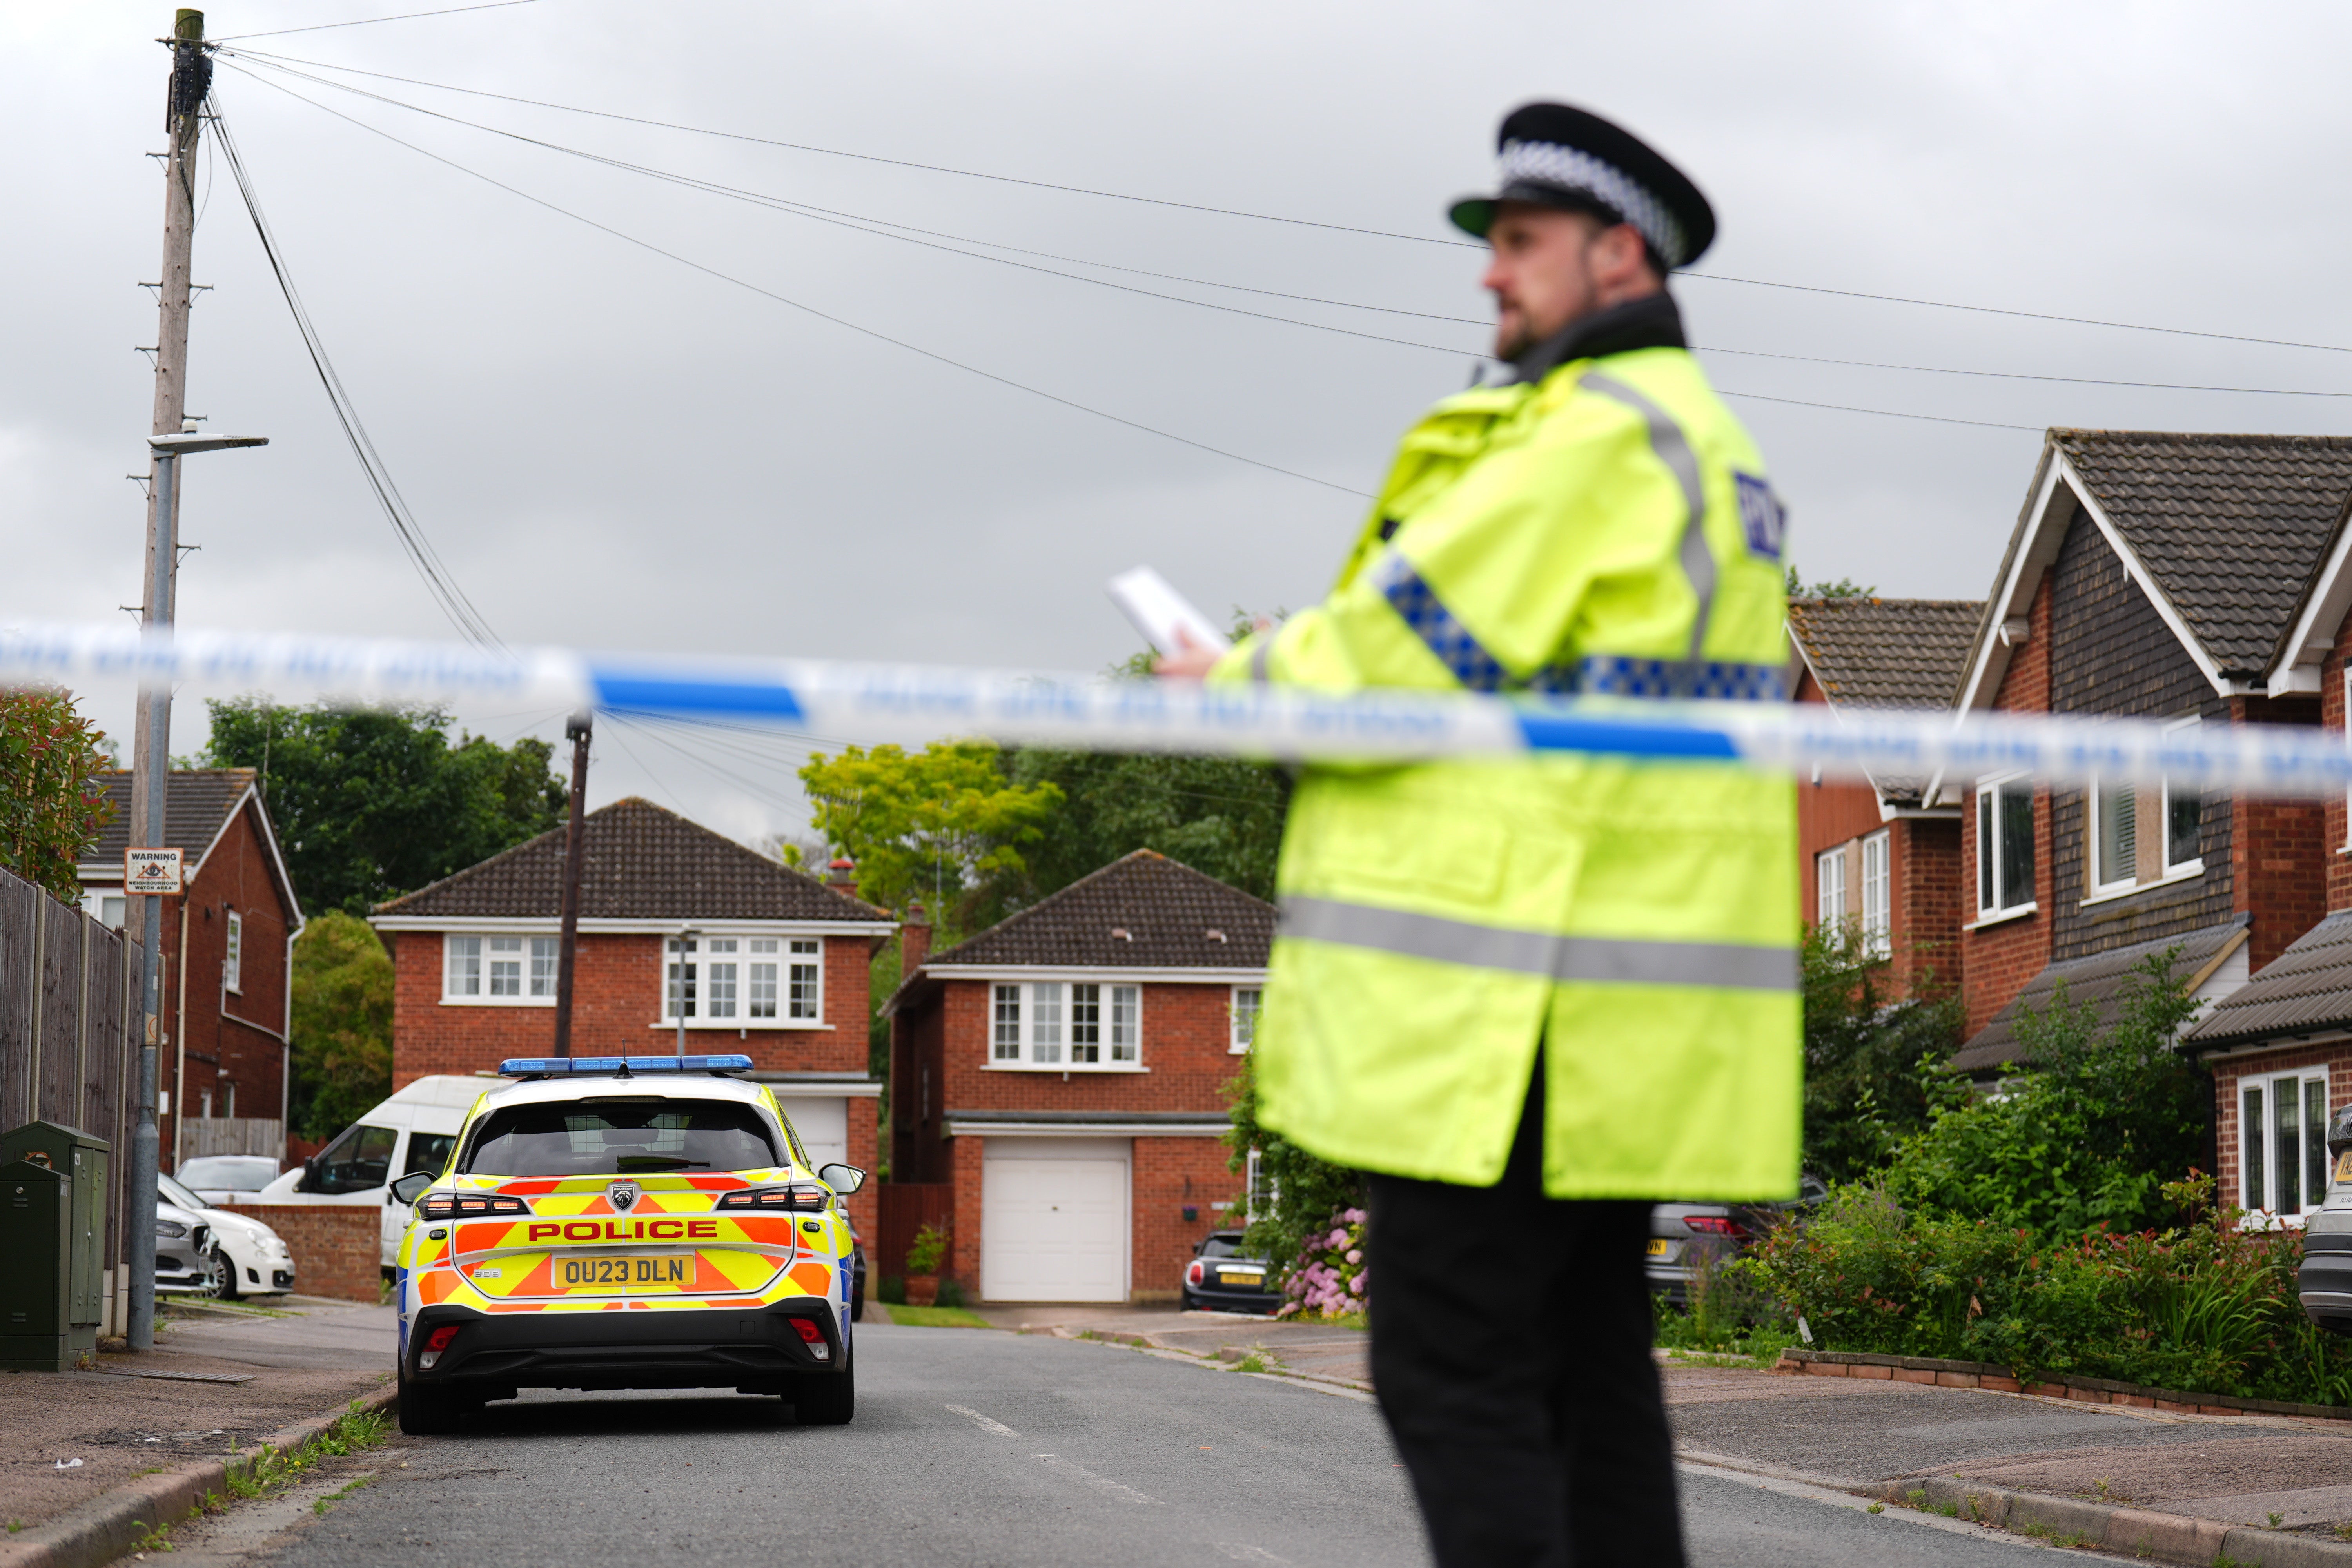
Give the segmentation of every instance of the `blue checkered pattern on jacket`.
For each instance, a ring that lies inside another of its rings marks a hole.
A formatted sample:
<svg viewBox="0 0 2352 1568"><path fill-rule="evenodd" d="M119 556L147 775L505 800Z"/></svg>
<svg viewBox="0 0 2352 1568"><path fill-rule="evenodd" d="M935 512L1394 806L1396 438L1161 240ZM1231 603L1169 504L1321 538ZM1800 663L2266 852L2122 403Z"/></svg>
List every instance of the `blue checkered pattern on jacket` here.
<svg viewBox="0 0 2352 1568"><path fill-rule="evenodd" d="M1539 672L1531 684L1535 689L1551 694L1717 700L1775 701L1785 700L1784 673L1780 666L1705 660L1666 660L1594 654L1570 665L1554 665Z"/></svg>
<svg viewBox="0 0 2352 1568"><path fill-rule="evenodd" d="M1445 605L1402 553L1391 549L1371 567L1371 579L1407 624L1466 689L1492 692L1516 683L1500 662L1486 651Z"/></svg>

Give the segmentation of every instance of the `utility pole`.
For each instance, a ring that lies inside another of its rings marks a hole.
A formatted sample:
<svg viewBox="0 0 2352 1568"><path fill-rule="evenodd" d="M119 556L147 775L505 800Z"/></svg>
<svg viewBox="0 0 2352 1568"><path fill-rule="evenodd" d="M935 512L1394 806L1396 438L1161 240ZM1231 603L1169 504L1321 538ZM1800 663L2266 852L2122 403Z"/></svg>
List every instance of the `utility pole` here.
<svg viewBox="0 0 2352 1568"><path fill-rule="evenodd" d="M175 14L165 121L170 143L164 163L166 192L163 263L158 288L160 315L152 437L183 434L194 218L193 181L203 106L213 65L203 46L204 14L184 8ZM163 897L150 894L142 900L144 1031L140 1051L137 1113L131 1141L125 1264L129 1276L127 1340L134 1352L152 1349L154 1322L154 1213L159 1167L157 1073L163 1007L162 977ZM176 571L177 452L152 452L142 625L152 637L173 620ZM148 847L163 847L169 767L169 686L163 682L142 683L135 724L131 820L150 835Z"/></svg>
<svg viewBox="0 0 2352 1568"><path fill-rule="evenodd" d="M584 709L567 721L566 737L573 745L572 766L561 906L561 931L552 1055L561 1058L571 1056L577 928L584 841L584 797L593 722L593 712Z"/></svg>

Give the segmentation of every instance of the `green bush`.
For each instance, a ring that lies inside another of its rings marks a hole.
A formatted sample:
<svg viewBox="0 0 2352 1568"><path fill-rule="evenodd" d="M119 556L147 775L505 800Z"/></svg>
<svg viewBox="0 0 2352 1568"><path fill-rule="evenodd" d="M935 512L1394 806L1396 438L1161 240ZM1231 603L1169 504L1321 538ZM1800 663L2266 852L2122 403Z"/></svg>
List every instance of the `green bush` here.
<svg viewBox="0 0 2352 1568"><path fill-rule="evenodd" d="M1781 1225L1766 1235L1746 1265L1789 1314L1804 1317L1819 1348L2004 1363L2027 1379L2063 1375L2101 1377L2192 1392L2335 1405L2352 1403L2352 1343L2323 1334L2305 1319L2294 1296L2301 1234L2239 1229L2237 1210L2214 1202L2212 1178L2196 1173L2157 1194L2185 1221L2168 1229L2122 1233L2101 1230L2054 1242L1983 1219L1908 1211L1882 1186L1845 1184L1807 1221Z"/></svg>
<svg viewBox="0 0 2352 1568"><path fill-rule="evenodd" d="M2210 1081L2171 1047L2179 1031L2198 1009L2171 972L2177 949L2145 959L2128 976L2119 994L2116 1021L2102 1030L2092 1005L2070 1003L2063 984L2046 1009L2024 1011L2014 1025L2027 1070L2002 1084L1997 1096L1942 1109L1923 1132L1903 1142L1877 1181L1899 1205L2053 1237L2084 1235L2099 1227L2130 1232L2162 1226L2179 1217L2158 1189L2202 1156Z"/></svg>
<svg viewBox="0 0 2352 1568"><path fill-rule="evenodd" d="M914 1275L935 1275L947 1252L948 1234L942 1227L927 1224L917 1231L907 1251L906 1263L908 1273Z"/></svg>
<svg viewBox="0 0 2352 1568"><path fill-rule="evenodd" d="M1801 952L1805 1067L1803 1168L1827 1181L1853 1180L1884 1165L1906 1139L1926 1129L1937 1110L1950 1098L1942 1065L1960 1042L1966 1012L1957 994L1889 1002L1884 994L1892 958L1879 953L1852 927L1809 928ZM1916 984L1930 988L1933 977L1923 973Z"/></svg>

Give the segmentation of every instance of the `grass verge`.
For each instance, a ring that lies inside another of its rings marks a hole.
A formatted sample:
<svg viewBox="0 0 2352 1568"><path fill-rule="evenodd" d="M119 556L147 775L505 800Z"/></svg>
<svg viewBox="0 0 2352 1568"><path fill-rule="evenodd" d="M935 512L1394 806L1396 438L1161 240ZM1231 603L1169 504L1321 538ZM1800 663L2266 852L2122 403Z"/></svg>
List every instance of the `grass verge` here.
<svg viewBox="0 0 2352 1568"><path fill-rule="evenodd" d="M920 1307L893 1303L887 1309L892 1323L896 1325L988 1329L994 1326L971 1310L951 1307Z"/></svg>

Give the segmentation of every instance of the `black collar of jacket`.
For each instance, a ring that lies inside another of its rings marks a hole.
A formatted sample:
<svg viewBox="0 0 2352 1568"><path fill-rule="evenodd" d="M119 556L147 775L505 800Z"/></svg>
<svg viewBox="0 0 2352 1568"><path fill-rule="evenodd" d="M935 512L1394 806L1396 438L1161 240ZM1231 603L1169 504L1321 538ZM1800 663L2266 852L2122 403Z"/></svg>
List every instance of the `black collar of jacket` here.
<svg viewBox="0 0 2352 1568"><path fill-rule="evenodd" d="M1559 365L1572 360L1659 347L1687 348L1677 306L1670 295L1663 291L1603 310L1580 319L1525 352L1514 362L1515 382L1536 383Z"/></svg>

